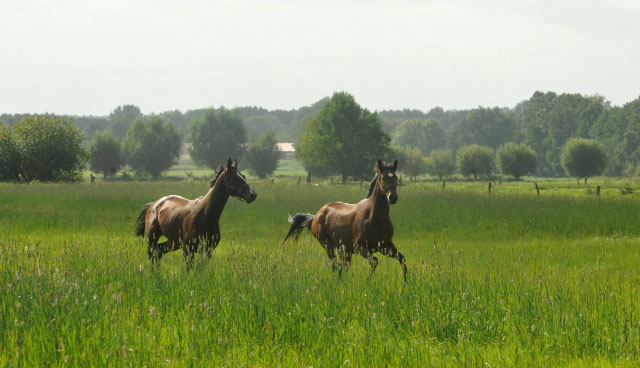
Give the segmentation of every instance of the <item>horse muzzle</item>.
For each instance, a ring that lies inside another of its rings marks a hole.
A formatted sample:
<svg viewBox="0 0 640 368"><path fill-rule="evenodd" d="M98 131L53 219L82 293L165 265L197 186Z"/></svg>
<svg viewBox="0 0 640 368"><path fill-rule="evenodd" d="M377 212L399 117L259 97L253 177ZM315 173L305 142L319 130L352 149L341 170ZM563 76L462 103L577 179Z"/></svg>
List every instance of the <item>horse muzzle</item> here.
<svg viewBox="0 0 640 368"><path fill-rule="evenodd" d="M388 198L390 204L394 204L396 203L398 199L398 195L395 193L391 193Z"/></svg>
<svg viewBox="0 0 640 368"><path fill-rule="evenodd" d="M245 191L245 193L243 196L244 200L248 203L254 202L257 197L257 193L251 188L247 191Z"/></svg>

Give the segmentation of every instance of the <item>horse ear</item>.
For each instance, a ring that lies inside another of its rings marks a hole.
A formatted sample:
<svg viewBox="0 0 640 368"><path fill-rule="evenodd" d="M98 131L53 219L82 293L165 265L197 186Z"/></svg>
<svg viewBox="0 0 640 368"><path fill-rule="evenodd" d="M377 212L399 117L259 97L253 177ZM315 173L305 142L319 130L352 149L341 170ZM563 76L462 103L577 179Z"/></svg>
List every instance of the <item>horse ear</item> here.
<svg viewBox="0 0 640 368"><path fill-rule="evenodd" d="M233 163L233 167L237 169L238 165L237 159L235 159Z"/></svg>
<svg viewBox="0 0 640 368"><path fill-rule="evenodd" d="M229 158L227 162L227 168L230 168L232 165L232 161L230 157Z"/></svg>
<svg viewBox="0 0 640 368"><path fill-rule="evenodd" d="M398 159L394 160L393 166L393 170L395 171L397 170L398 162L397 160Z"/></svg>
<svg viewBox="0 0 640 368"><path fill-rule="evenodd" d="M377 167L379 172L382 172L383 168L383 163L381 159L379 159L377 163Z"/></svg>

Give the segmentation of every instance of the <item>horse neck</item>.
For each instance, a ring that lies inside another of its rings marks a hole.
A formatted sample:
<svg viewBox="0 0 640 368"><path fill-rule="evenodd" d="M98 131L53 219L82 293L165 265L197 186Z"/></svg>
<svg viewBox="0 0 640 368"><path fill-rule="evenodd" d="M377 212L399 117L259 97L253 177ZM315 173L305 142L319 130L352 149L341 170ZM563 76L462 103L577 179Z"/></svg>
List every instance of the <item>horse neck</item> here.
<svg viewBox="0 0 640 368"><path fill-rule="evenodd" d="M375 219L384 220L389 218L390 206L385 194L382 190L380 184L381 176L378 176L372 194L369 198L372 207L372 211L371 218Z"/></svg>
<svg viewBox="0 0 640 368"><path fill-rule="evenodd" d="M211 223L219 219L224 208L229 198L228 190L226 184L226 172L223 172L216 181L213 187L210 188L203 201L203 210L207 220L207 223Z"/></svg>

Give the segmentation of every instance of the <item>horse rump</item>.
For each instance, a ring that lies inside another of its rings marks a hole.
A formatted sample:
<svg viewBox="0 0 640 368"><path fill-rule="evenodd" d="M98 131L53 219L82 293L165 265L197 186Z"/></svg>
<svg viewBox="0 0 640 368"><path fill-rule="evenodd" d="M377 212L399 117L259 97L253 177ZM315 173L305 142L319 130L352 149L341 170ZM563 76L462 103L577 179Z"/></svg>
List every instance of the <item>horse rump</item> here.
<svg viewBox="0 0 640 368"><path fill-rule="evenodd" d="M152 204L153 203L148 203L146 204L145 204L141 212L138 217L136 224L136 236L144 236L145 230L145 222L146 214L149 208Z"/></svg>
<svg viewBox="0 0 640 368"><path fill-rule="evenodd" d="M314 215L306 213L299 213L294 216L292 218L290 214L288 217L288 222L291 223L288 234L286 236L283 241L283 244L292 234L296 240L304 228L310 229L312 221L313 221Z"/></svg>

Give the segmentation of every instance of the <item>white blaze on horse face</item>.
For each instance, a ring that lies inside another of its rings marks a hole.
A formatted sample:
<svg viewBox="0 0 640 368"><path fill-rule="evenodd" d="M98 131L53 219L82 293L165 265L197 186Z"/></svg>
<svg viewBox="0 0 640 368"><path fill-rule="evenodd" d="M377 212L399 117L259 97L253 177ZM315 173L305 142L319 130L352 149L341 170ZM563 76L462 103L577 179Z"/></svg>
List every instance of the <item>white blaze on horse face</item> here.
<svg viewBox="0 0 640 368"><path fill-rule="evenodd" d="M388 175L391 179L394 175L393 173L388 173Z"/></svg>

